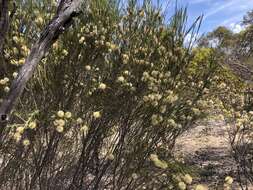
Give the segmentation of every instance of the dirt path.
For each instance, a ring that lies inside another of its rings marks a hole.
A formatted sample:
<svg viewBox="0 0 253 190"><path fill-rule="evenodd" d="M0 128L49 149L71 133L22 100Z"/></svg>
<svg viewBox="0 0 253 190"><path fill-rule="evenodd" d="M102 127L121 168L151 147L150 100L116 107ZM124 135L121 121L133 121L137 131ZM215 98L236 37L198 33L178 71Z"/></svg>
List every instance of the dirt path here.
<svg viewBox="0 0 253 190"><path fill-rule="evenodd" d="M219 189L217 190L223 189L223 182L225 177L229 175L236 179L236 165L230 155L230 151L229 147L227 130L223 122L218 120L211 120L203 126L198 126L192 130L188 133L179 138L176 143L176 151L178 155L182 155L186 163L197 168L199 168L200 172L201 178L195 179L195 183L199 183L208 185L209 189L212 190ZM240 189L235 183L232 189L235 190Z"/></svg>

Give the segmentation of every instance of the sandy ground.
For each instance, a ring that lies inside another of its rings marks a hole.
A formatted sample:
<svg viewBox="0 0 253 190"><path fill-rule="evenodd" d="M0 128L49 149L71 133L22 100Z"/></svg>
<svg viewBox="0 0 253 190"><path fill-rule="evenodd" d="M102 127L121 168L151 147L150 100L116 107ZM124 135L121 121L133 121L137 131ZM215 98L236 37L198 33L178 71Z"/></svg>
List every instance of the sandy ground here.
<svg viewBox="0 0 253 190"><path fill-rule="evenodd" d="M235 182L232 187L233 190L239 190L241 189L236 182L236 165L233 159L230 155L229 143L227 130L223 122L215 120L211 120L204 124L196 127L189 132L185 134L178 139L176 143L176 154L182 156L187 164L188 164L199 169L201 177L196 177L194 181L195 185L199 183L204 184L208 186L210 190L219 190L223 189L224 178L229 175L235 179ZM253 190L253 188L248 189Z"/></svg>

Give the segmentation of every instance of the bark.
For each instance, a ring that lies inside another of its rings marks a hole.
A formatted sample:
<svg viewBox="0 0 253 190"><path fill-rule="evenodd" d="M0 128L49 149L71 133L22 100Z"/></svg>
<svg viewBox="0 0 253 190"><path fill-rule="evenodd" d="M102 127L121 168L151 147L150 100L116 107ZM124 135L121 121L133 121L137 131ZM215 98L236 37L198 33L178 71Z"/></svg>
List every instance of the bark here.
<svg viewBox="0 0 253 190"><path fill-rule="evenodd" d="M63 32L69 27L72 22L73 17L74 17L80 12L80 8L82 3L88 0L61 0L58 7L56 14L49 24L47 25L41 33L40 37L37 41L33 46L30 53L26 59L25 64L21 68L18 75L17 79L13 81L11 86L10 91L6 98L3 101L0 107L0 135L3 130L8 122L9 116L16 103L18 98L21 96L24 89L28 81L32 76L36 67L46 54L54 42L58 39L59 35Z"/></svg>
<svg viewBox="0 0 253 190"><path fill-rule="evenodd" d="M9 0L0 0L0 54L2 54L5 38L6 35L8 31L9 25L9 21L8 8Z"/></svg>

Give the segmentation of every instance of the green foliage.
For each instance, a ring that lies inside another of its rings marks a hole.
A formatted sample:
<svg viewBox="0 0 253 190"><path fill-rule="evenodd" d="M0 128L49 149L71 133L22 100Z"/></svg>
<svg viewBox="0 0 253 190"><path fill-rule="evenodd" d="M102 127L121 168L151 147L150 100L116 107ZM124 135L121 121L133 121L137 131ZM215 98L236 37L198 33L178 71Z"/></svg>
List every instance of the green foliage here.
<svg viewBox="0 0 253 190"><path fill-rule="evenodd" d="M212 98L217 98L217 94L210 93L222 88L223 79L218 76L223 69L218 65L214 50L209 48L197 48L192 51L191 46L187 48L184 43L186 35L199 29L200 17L190 29L186 27L187 15L185 9L179 9L169 24L165 24L163 14L148 1L139 7L136 1L130 1L126 9L119 9L120 1L90 1L89 9L77 18L70 29L55 43L47 56L42 60L13 113L13 118L1 138L2 142L0 149L2 164L0 168L0 188L7 189L39 189L43 186L48 189L138 189L145 188L156 189L178 188L178 184L185 180L188 185L191 177L181 176L185 167L174 161L173 148L177 137L193 127L194 123L206 116L207 112L213 108ZM6 75L0 85L0 97L4 98L8 89L10 82L16 75L15 71L23 64L31 46L45 24L52 18L55 8L55 4L50 4L46 1L33 3L25 1L25 3L19 3L19 8L12 24L5 52L6 64Z"/></svg>

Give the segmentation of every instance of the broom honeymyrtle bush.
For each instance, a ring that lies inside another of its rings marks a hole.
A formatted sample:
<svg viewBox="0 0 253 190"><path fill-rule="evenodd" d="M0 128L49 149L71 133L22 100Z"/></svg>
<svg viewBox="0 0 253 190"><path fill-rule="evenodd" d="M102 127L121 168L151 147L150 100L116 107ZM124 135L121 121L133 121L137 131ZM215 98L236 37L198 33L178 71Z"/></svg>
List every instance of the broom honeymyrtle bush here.
<svg viewBox="0 0 253 190"><path fill-rule="evenodd" d="M218 68L217 75L215 78L216 82L216 92L212 98L215 103L215 110L221 115L220 119L226 124L227 132L229 136L229 142L231 146L231 155L234 159L236 163L236 176L241 189L248 189L252 183L252 121L253 117L252 106L252 84L246 83L232 72L226 68L219 70ZM229 183L225 183L224 189L227 185L229 190L229 185L232 180L229 175L226 181L230 181Z"/></svg>
<svg viewBox="0 0 253 190"><path fill-rule="evenodd" d="M250 84L245 84L240 86L242 87L238 90L234 90L227 93L226 97L227 100L225 104L226 121L228 125L229 139L231 146L231 151L234 158L237 164L237 168L238 180L241 186L241 189L248 189L253 182L252 175L252 121L253 117L252 106L252 88ZM230 99L228 103L228 98Z"/></svg>
<svg viewBox="0 0 253 190"><path fill-rule="evenodd" d="M216 95L212 93L223 82L216 78L220 68L217 63L212 49L192 49L192 44L185 45L185 38L188 33L197 31L200 24L201 18L196 21L188 31L186 27L186 9L178 9L167 25L164 13L149 1L145 1L141 6L135 1L129 1L124 9L119 8L120 2L103 0L90 1L88 10L81 13L74 21L68 31L61 36L59 40L54 43L50 51L37 67L33 77L29 82L12 113L13 116L1 135L0 158L0 189L119 189L186 189L192 182L192 178L184 169L184 165L173 158L173 149L176 138L184 132L191 129L195 122L207 115L209 110L213 108L215 104L212 99ZM11 81L18 76L18 68L23 64L31 46L44 24L48 22L52 17L56 4L50 1L34 2L23 1L18 4L17 11L11 24L4 53L5 62L1 65L6 71L0 82L0 97L3 98L8 94ZM200 185L195 189L205 189Z"/></svg>

